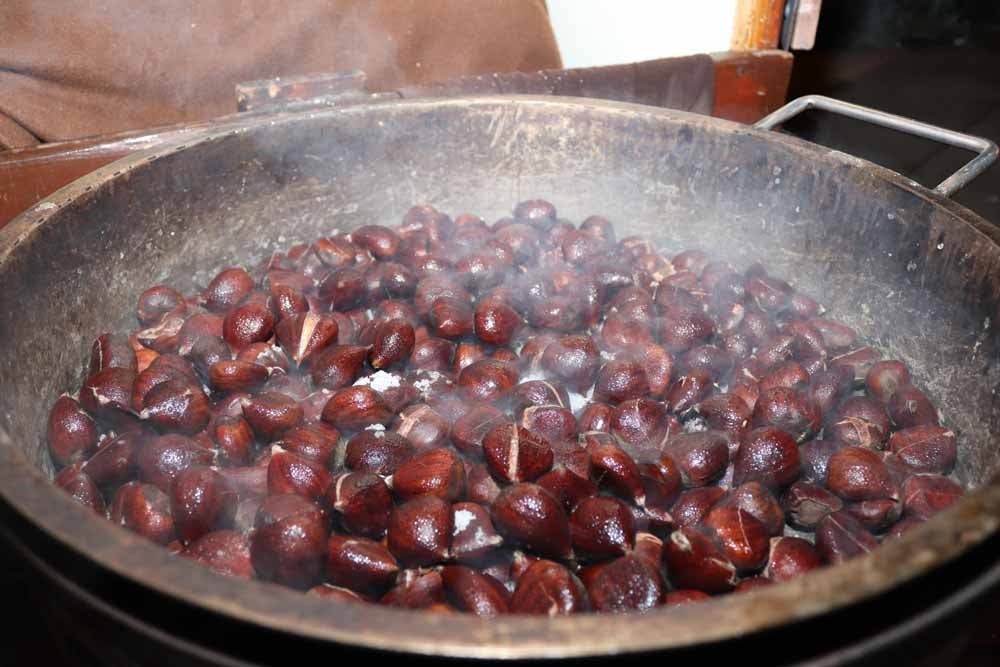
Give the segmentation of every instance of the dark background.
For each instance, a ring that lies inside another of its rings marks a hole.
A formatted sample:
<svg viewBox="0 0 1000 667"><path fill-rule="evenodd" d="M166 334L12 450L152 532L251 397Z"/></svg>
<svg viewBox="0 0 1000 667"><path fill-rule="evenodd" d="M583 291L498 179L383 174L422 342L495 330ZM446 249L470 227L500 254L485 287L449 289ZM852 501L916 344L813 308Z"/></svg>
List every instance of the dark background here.
<svg viewBox="0 0 1000 667"><path fill-rule="evenodd" d="M826 0L822 5L815 50L796 52L789 99L809 93L818 93L999 141L1000 137L1000 2L991 0ZM788 124L787 129L812 141L857 155L899 172L931 188L971 158L972 153L820 112L811 112ZM995 166L953 197L991 222L1000 224L1000 166Z"/></svg>

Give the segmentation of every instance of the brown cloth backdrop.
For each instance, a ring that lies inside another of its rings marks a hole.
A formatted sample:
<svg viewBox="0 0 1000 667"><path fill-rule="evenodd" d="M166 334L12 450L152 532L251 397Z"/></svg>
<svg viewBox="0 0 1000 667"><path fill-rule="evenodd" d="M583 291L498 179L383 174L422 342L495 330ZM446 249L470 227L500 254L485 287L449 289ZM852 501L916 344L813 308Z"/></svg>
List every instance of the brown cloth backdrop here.
<svg viewBox="0 0 1000 667"><path fill-rule="evenodd" d="M234 85L239 82L271 77L354 69L366 71L369 90L386 90L465 75L560 68L561 61L543 0L169 0L0 0L0 150L104 133L206 119L235 111Z"/></svg>

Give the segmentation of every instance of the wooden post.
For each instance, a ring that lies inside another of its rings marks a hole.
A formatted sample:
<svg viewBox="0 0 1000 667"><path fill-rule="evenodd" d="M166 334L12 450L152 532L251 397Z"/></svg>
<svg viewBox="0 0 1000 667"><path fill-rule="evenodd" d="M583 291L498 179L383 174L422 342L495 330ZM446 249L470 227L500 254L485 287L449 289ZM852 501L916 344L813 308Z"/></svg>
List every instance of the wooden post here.
<svg viewBox="0 0 1000 667"><path fill-rule="evenodd" d="M785 0L737 0L731 46L734 51L761 49L776 49L779 44L785 4Z"/></svg>

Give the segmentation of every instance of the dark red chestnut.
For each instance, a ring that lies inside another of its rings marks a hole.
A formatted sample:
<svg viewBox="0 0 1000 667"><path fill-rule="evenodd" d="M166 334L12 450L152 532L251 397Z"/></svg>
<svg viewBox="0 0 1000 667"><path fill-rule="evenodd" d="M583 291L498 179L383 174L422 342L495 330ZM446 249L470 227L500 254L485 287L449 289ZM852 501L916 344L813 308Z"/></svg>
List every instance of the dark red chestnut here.
<svg viewBox="0 0 1000 667"><path fill-rule="evenodd" d="M447 501L432 495L422 495L397 506L391 513L388 530L388 548L403 565L416 567L429 565L445 560L449 554L448 550L453 528L451 506Z"/></svg>
<svg viewBox="0 0 1000 667"><path fill-rule="evenodd" d="M591 604L594 610L599 612L622 613L637 611L646 611L660 604L664 594L664 586L657 568L635 555L629 555L617 559L602 568L593 581L587 588Z"/></svg>
<svg viewBox="0 0 1000 667"><path fill-rule="evenodd" d="M820 567L822 563L820 556L815 547L806 540L796 537L775 537L771 539L768 563L764 571L765 576L776 582L787 581Z"/></svg>
<svg viewBox="0 0 1000 667"><path fill-rule="evenodd" d="M134 481L121 486L115 496L110 509L110 517L111 521L159 544L166 545L176 538L174 523L170 513L170 500L166 493L154 486Z"/></svg>
<svg viewBox="0 0 1000 667"><path fill-rule="evenodd" d="M510 600L509 609L513 613L554 616L584 612L590 608L586 590L578 578L562 565L548 560L537 560L518 579L516 588Z"/></svg>
<svg viewBox="0 0 1000 667"><path fill-rule="evenodd" d="M54 404L49 414L47 428L47 440L49 453L57 465L64 466L86 458L97 446L99 429L94 421L71 396L63 394Z"/></svg>
<svg viewBox="0 0 1000 667"><path fill-rule="evenodd" d="M458 454L449 448L439 447L416 455L399 465L391 479L391 485L394 493L404 500L426 495L432 495L452 502L462 497L466 488L466 475L464 466Z"/></svg>
<svg viewBox="0 0 1000 667"><path fill-rule="evenodd" d="M631 552L635 545L635 523L631 510L622 501L608 497L593 496L582 500L577 504L570 517L571 538L574 550L579 555L600 558L622 556Z"/></svg>
<svg viewBox="0 0 1000 667"><path fill-rule="evenodd" d="M250 551L252 564L260 578L304 590L313 586L322 578L327 554L327 541L328 533L325 516L319 506L304 497L296 495L274 495L265 499L261 505L255 521L256 529L251 535Z"/></svg>
<svg viewBox="0 0 1000 667"><path fill-rule="evenodd" d="M800 465L798 446L790 435L781 429L770 427L756 428L745 435L734 460L734 472L733 483L739 485L749 481L756 481L770 488L788 485L798 476Z"/></svg>
<svg viewBox="0 0 1000 667"><path fill-rule="evenodd" d="M527 483L520 483L504 488L493 504L492 510L493 522L499 532L513 544L520 544L545 556L562 559L571 556L571 542L568 518L560 503L547 491L538 485Z"/></svg>
<svg viewBox="0 0 1000 667"><path fill-rule="evenodd" d="M237 494L224 477L211 468L200 466L192 466L179 473L173 481L170 493L170 503L171 513L178 536L183 543L187 544L214 530L230 528L236 513L238 499Z"/></svg>
<svg viewBox="0 0 1000 667"><path fill-rule="evenodd" d="M484 457L488 468L499 480L509 483L532 481L544 473L551 467L553 460L553 452L547 441L524 428L511 423L500 423L493 427L484 437L482 443Z"/></svg>

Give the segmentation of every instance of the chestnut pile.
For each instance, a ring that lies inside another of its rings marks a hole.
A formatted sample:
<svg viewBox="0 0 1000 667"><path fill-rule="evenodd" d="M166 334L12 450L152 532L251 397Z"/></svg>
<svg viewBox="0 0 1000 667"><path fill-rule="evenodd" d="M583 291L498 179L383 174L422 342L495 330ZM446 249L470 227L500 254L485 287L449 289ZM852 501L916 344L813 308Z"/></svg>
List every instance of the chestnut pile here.
<svg viewBox="0 0 1000 667"><path fill-rule="evenodd" d="M964 490L948 476L956 460L956 439L902 362L883 359L850 328L824 316L819 304L756 264L741 272L694 249L667 257L648 240L634 236L618 239L609 220L593 215L577 226L558 218L551 203L534 199L492 225L468 213L452 218L427 205L410 208L399 226L368 225L275 254L255 268L227 268L193 296L159 284L141 293L136 312L141 328L130 335L105 334L97 338L79 397L60 396L48 417L48 444L60 488L111 521L228 576L267 580L322 596L443 612L555 614L640 611L770 584L865 553L953 503Z"/></svg>

